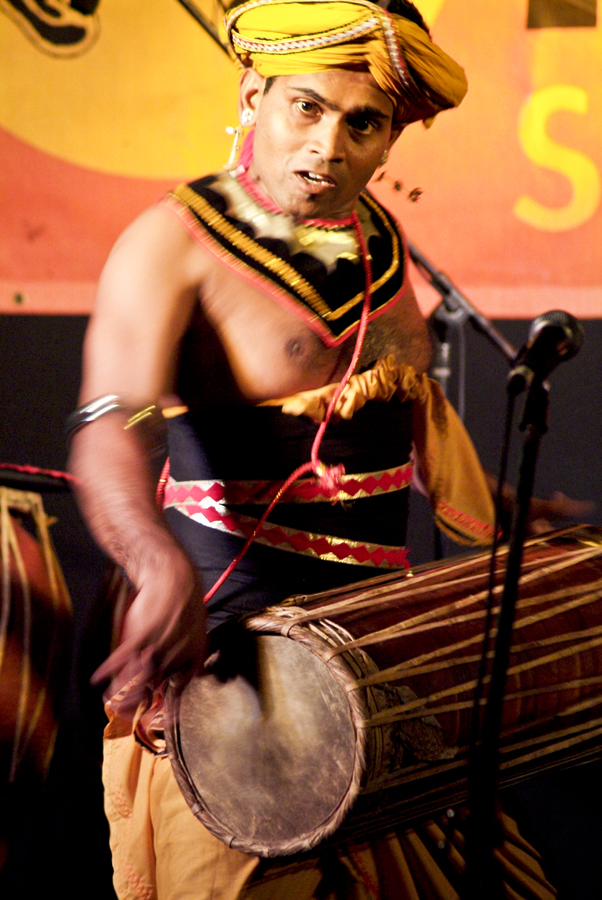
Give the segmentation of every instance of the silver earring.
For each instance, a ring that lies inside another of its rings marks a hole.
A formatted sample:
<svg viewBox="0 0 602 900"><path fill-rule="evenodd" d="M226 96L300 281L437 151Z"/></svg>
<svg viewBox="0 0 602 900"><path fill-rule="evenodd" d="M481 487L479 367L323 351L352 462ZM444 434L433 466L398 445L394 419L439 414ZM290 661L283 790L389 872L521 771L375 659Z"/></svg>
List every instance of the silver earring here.
<svg viewBox="0 0 602 900"><path fill-rule="evenodd" d="M381 167L385 165L388 159L388 149L385 149L381 158L379 165Z"/></svg>
<svg viewBox="0 0 602 900"><path fill-rule="evenodd" d="M225 167L228 170L232 170L235 166L239 153L243 128L250 126L254 114L252 109L248 108L244 108L241 114L241 124L235 127L229 126L225 129L227 134L233 135L233 142L228 161Z"/></svg>

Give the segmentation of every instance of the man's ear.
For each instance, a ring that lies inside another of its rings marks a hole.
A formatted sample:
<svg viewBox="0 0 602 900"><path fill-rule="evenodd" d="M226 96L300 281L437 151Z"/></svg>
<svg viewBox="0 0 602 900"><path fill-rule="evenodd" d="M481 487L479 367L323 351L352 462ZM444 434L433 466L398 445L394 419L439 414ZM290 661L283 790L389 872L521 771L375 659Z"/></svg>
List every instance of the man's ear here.
<svg viewBox="0 0 602 900"><path fill-rule="evenodd" d="M265 78L252 68L248 68L242 73L239 84L239 92L238 111L240 120L243 121L242 116L244 110L250 110L254 117L249 120L249 113L247 113L247 122L244 124L253 124L264 92L265 82Z"/></svg>

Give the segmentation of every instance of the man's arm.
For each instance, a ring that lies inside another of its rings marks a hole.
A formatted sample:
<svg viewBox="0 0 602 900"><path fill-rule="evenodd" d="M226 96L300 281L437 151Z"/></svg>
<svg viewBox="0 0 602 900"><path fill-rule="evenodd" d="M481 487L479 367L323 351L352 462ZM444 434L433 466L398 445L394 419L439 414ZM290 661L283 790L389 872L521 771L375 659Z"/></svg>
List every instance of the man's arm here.
<svg viewBox="0 0 602 900"><path fill-rule="evenodd" d="M96 307L86 335L80 404L113 393L129 411L113 412L84 427L74 435L69 466L78 480L77 495L86 522L99 545L124 569L137 594L126 616L120 645L98 671L98 679L112 677L115 690L135 675L156 684L166 675L181 668L198 666L202 662L204 647L204 611L201 590L187 557L165 526L154 499L154 486L145 446L135 428L123 430L130 414L154 403L172 387L179 344L197 297L200 278L198 251L174 217L159 207L146 212L122 235L111 254L100 281Z"/></svg>

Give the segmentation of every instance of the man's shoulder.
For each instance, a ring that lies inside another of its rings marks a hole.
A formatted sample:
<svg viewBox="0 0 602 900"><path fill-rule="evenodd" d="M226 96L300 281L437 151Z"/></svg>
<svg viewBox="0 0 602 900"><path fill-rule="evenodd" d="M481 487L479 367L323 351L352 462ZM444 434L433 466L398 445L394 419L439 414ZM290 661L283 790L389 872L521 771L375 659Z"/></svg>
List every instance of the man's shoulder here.
<svg viewBox="0 0 602 900"><path fill-rule="evenodd" d="M360 211L360 220L361 218L361 209L366 210L365 214L369 216L376 222L380 223L381 229L395 234L401 240L405 239L402 227L399 221L393 213L366 187L361 193L358 200L358 204Z"/></svg>
<svg viewBox="0 0 602 900"><path fill-rule="evenodd" d="M159 201L159 206L167 209L174 213L190 236L203 245L217 237L223 238L225 234L231 230L233 221L238 223L236 211L242 200L236 193L236 189L240 194L240 186L233 180L229 171L223 170L220 172L206 175L192 181L177 185Z"/></svg>
<svg viewBox="0 0 602 900"><path fill-rule="evenodd" d="M188 182L183 182L177 185L164 196L163 202L170 203L170 198L193 210L201 201L221 210L225 206L224 189L223 185L230 177L228 172L223 171L205 175Z"/></svg>
<svg viewBox="0 0 602 900"><path fill-rule="evenodd" d="M220 172L206 174L186 183L189 188L202 194L213 186L218 184L227 178L230 178L229 172L225 170L218 171Z"/></svg>

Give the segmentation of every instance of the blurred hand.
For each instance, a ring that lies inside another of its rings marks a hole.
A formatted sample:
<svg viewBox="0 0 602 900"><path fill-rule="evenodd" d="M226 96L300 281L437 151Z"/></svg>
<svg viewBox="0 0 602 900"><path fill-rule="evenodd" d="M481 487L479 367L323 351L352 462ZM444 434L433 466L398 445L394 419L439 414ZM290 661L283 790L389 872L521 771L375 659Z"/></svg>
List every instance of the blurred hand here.
<svg viewBox="0 0 602 900"><path fill-rule="evenodd" d="M549 499L531 498L527 526L527 534L532 535L542 534L553 530L570 520L581 522L585 522L595 509L595 504L590 501L580 501L574 500L560 492L554 492ZM516 489L508 483L503 484L501 494L502 516L502 527L506 536L509 532L516 500ZM497 478L486 472L486 478L493 497L497 496L498 482Z"/></svg>
<svg viewBox="0 0 602 900"><path fill-rule="evenodd" d="M533 535L542 534L560 526L564 521L573 520L584 522L594 512L595 504L590 501L578 501L570 498L561 492L554 492L549 499L532 498L530 508L528 526L529 533Z"/></svg>
<svg viewBox="0 0 602 900"><path fill-rule="evenodd" d="M172 675L179 673L178 683L181 688L197 673L202 670L206 652L206 613L202 591L188 563L173 557L162 566L153 566L153 570L142 576L140 589L135 593L124 617L118 646L92 676L92 682L96 684L111 679L104 700L111 700L125 685L130 685L119 702L122 709L134 709L149 690L155 690Z"/></svg>

